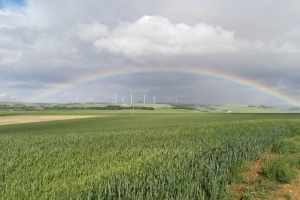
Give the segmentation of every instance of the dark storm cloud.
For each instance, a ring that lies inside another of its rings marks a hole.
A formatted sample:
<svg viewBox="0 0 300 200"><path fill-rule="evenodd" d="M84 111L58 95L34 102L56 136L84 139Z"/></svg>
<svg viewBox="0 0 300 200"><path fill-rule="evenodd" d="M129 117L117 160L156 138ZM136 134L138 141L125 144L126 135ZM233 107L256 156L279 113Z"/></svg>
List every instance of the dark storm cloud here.
<svg viewBox="0 0 300 200"><path fill-rule="evenodd" d="M141 70L170 68L174 67L184 70L184 67L205 68L246 78L287 94L295 98L299 98L300 28L300 20L298 16L300 5L298 1L238 1L182 1L178 0L154 1L147 0L139 1L128 0L96 1L68 0L64 1L52 0L41 1L27 0L20 6L4 3L0 11L0 89L0 99L27 100L32 95L56 85L65 83L72 79L103 70L135 67ZM195 102L252 102L256 103L272 101L278 103L276 99L244 86L212 78L182 74L173 74L158 73L129 75L101 80L64 92L44 100L68 102L77 98L84 99L94 98L100 101L110 101L115 92L126 96L134 92L142 97L143 93L151 94L156 93L158 99L174 101L175 97L185 98Z"/></svg>

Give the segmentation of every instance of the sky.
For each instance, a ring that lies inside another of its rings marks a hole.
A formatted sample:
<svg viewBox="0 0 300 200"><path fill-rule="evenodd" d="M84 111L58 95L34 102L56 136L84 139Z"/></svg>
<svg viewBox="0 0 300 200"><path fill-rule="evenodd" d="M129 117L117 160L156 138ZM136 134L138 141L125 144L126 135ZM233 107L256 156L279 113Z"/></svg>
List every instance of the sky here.
<svg viewBox="0 0 300 200"><path fill-rule="evenodd" d="M262 0L245 1L227 0L191 0L187 1L175 0L91 0L87 1L81 0L0 0L0 101L65 103L76 102L112 102L116 93L118 103L123 96L125 102L130 102L130 94L134 93L136 101L142 101L145 93L147 103L151 103L155 94L156 102L181 103L215 103L273 105L298 104L300 100L300 1Z"/></svg>

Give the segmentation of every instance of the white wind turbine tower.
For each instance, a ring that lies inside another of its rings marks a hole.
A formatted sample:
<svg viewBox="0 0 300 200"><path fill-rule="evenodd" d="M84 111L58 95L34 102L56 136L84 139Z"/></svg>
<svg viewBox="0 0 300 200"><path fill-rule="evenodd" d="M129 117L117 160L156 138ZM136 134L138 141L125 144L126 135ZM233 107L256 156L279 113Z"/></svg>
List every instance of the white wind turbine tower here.
<svg viewBox="0 0 300 200"><path fill-rule="evenodd" d="M122 96L122 104L124 104L124 96Z"/></svg>
<svg viewBox="0 0 300 200"><path fill-rule="evenodd" d="M133 104L133 94L131 94L131 104Z"/></svg>
<svg viewBox="0 0 300 200"><path fill-rule="evenodd" d="M117 104L117 94L115 94L115 104Z"/></svg>
<svg viewBox="0 0 300 200"><path fill-rule="evenodd" d="M133 110L132 114L134 115L134 94L131 94L132 104Z"/></svg>
<svg viewBox="0 0 300 200"><path fill-rule="evenodd" d="M146 94L143 94L144 98L144 103L145 105L145 100Z"/></svg>
<svg viewBox="0 0 300 200"><path fill-rule="evenodd" d="M154 93L153 100L153 104L155 104L155 95Z"/></svg>

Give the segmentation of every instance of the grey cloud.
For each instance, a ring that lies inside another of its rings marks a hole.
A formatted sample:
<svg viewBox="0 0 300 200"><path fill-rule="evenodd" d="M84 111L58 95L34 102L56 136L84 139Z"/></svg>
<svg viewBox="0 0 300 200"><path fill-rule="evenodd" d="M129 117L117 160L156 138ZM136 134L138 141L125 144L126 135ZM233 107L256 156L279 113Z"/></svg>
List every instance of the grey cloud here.
<svg viewBox="0 0 300 200"><path fill-rule="evenodd" d="M94 40L99 38L100 37L105 37L109 35L109 31L107 26L106 25L102 25L96 22L95 22L91 24L78 24L76 28L75 28L69 33L72 35L74 35L78 37L84 41L90 42L91 41L93 42Z"/></svg>
<svg viewBox="0 0 300 200"><path fill-rule="evenodd" d="M22 7L7 5L0 10L0 66L1 98L18 100L28 99L35 94L50 89L69 80L106 69L115 70L120 68L157 69L186 66L196 68L205 68L239 76L264 84L271 88L276 89L296 98L299 96L300 33L299 21L300 3L296 1L253 1L249 2L229 0L212 2L207 0L201 1L193 0L186 2L178 0L154 1L147 0L141 1L126 0L98 1L68 0L64 1L52 0L41 1L27 0ZM164 102L164 97L173 101L175 97L189 99L189 101L224 102L279 102L272 97L267 96L243 86L239 88L234 84L211 78L181 74L158 74L147 75L129 75L118 78L114 77L65 91L43 100L70 102L77 96L81 99L93 98L98 101L111 101L111 96L116 92L126 96L133 91L139 95L146 91L148 95L156 93L159 101Z"/></svg>

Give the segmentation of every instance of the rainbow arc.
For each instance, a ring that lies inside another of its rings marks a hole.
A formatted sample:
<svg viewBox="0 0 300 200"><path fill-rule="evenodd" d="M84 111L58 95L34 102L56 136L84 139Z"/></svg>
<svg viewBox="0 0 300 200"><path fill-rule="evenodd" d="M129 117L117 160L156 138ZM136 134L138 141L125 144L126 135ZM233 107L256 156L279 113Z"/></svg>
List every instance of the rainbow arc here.
<svg viewBox="0 0 300 200"><path fill-rule="evenodd" d="M31 99L31 102L39 102L61 92L93 82L105 79L110 79L125 76L137 74L164 73L177 73L190 74L208 77L214 78L226 81L245 86L249 87L268 95L272 96L281 101L287 103L291 105L298 106L299 104L295 99L288 95L282 92L270 87L254 81L235 75L203 68L187 67L177 68L171 67L173 68L153 69L148 70L136 68L128 69L123 68L117 69L112 69L75 78L75 79L68 80L56 87L50 88L49 90L41 91L35 97Z"/></svg>

